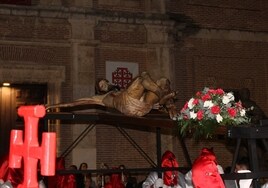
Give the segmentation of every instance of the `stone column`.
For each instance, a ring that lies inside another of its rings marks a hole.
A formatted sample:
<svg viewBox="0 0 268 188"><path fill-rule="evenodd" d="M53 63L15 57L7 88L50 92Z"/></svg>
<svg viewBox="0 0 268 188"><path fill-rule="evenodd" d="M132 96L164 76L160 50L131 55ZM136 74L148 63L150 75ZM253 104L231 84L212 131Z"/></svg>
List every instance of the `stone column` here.
<svg viewBox="0 0 268 188"><path fill-rule="evenodd" d="M168 78L172 81L174 77L174 71L173 73L174 67L174 59L173 54L174 40L170 35L171 32L173 28L173 24L168 25L152 25L146 24L145 26L147 30L148 53L153 54L156 56L154 58L150 58L152 62L148 62L148 66L150 70L151 76L155 79L159 78L159 76L164 76ZM169 149L173 148L174 143L172 142L173 138L172 134L170 135L161 135L161 140L165 140L168 142L162 142L161 149L162 147L162 152Z"/></svg>
<svg viewBox="0 0 268 188"><path fill-rule="evenodd" d="M72 56L73 60L72 67L73 92L74 99L91 96L94 94L95 74L94 51L94 41L92 45L93 38L94 26L95 23L94 20L90 21L81 19L80 20L72 19L68 21L70 21L72 28L72 52L73 52Z"/></svg>
<svg viewBox="0 0 268 188"><path fill-rule="evenodd" d="M94 30L95 22L94 20L76 19L70 19L69 21L72 27L72 37L71 41L72 45L72 74L73 96L74 100L81 98L89 97L95 94L95 71L94 52L95 48L94 39ZM86 135L72 151L72 163L78 165L82 162L87 162L90 168L96 168L96 133L95 128ZM92 122L88 122L88 124L82 125L81 124L72 126L73 140L77 139L86 128Z"/></svg>
<svg viewBox="0 0 268 188"><path fill-rule="evenodd" d="M94 54L94 47L85 45L80 43L76 41L77 42L73 42L72 46L73 56L72 75L73 81L73 95L74 99L82 98L87 97L94 95L95 75Z"/></svg>
<svg viewBox="0 0 268 188"><path fill-rule="evenodd" d="M152 25L146 24L145 26L147 30L147 37L148 47L149 47L148 51L152 51L150 52L156 55L155 56L152 61L154 62L148 62L151 70L152 70L152 77L156 77L157 75L159 78L159 75L164 76L172 80L174 76L173 77L174 63L174 58L173 54L174 40L172 36L169 34L172 32L173 28L173 23L168 24L170 25Z"/></svg>

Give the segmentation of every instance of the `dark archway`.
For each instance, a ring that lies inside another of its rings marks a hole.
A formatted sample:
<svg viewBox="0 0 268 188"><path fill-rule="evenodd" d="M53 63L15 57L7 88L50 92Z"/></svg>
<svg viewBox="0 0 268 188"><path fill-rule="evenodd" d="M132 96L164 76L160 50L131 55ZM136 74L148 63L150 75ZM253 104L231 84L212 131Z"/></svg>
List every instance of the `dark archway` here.
<svg viewBox="0 0 268 188"><path fill-rule="evenodd" d="M1 117L0 124L0 142L2 147L0 147L0 156L6 155L9 151L10 135L10 131L13 129L17 129L24 130L24 120L17 115L17 109L22 105L27 105L46 104L47 96L47 84L12 84L8 87L0 87L0 119ZM43 127L43 122L40 122L39 131L39 135L41 135ZM39 136L39 142L41 137Z"/></svg>

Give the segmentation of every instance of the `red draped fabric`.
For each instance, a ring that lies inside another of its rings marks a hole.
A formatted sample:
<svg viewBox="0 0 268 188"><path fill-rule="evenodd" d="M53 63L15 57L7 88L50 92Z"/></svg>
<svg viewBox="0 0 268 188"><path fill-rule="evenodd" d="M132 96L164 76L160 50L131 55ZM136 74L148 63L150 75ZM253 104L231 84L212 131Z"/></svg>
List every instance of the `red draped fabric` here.
<svg viewBox="0 0 268 188"><path fill-rule="evenodd" d="M164 167L179 167L179 165L174 154L170 151L166 151L162 156L162 161L161 166ZM163 175L163 181L165 185L169 186L173 186L178 184L178 171L174 170L172 171L165 171Z"/></svg>
<svg viewBox="0 0 268 188"><path fill-rule="evenodd" d="M7 155L0 159L0 179L1 179L5 182L9 180L14 188L17 188L19 184L23 184L23 167L18 169L10 168L8 166L8 161L9 157ZM76 188L76 179L74 174L69 174L67 175L61 175L49 176L48 179L48 187L51 188ZM56 161L56 170L64 170L65 168L65 163L64 158L58 158Z"/></svg>
<svg viewBox="0 0 268 188"><path fill-rule="evenodd" d="M48 179L48 187L51 188L76 188L76 179L74 174L68 174L66 175L60 175L50 176ZM61 157L56 159L56 170L65 170L65 159Z"/></svg>
<svg viewBox="0 0 268 188"><path fill-rule="evenodd" d="M204 148L203 148L200 155L195 161L193 164L192 171L192 180L195 187L196 188L225 188L224 183L218 171L216 157L212 149Z"/></svg>
<svg viewBox="0 0 268 188"><path fill-rule="evenodd" d="M67 186L64 188L76 188L77 187L76 184L76 178L74 174L69 174L71 175L67 175Z"/></svg>
<svg viewBox="0 0 268 188"><path fill-rule="evenodd" d="M9 163L8 159L9 159L8 155L5 155L0 161L0 179L1 179L6 182L6 181L10 181L13 187L13 188L17 188L19 184L22 184L23 182L23 168L13 169L15 168L10 168L8 167Z"/></svg>
<svg viewBox="0 0 268 188"><path fill-rule="evenodd" d="M122 183L121 174L112 174L110 180L110 182L105 185L104 188L125 188L124 184Z"/></svg>

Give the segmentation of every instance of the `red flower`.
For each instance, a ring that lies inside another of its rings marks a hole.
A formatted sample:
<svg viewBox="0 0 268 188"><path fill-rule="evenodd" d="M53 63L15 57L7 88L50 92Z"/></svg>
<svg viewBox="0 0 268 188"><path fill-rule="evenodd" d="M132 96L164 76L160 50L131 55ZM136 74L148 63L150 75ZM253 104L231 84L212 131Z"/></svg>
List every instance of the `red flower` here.
<svg viewBox="0 0 268 188"><path fill-rule="evenodd" d="M197 97L201 97L202 93L203 92L198 91L196 94Z"/></svg>
<svg viewBox="0 0 268 188"><path fill-rule="evenodd" d="M199 101L198 99L194 99L194 102L193 100L192 104L197 105L198 105Z"/></svg>
<svg viewBox="0 0 268 188"><path fill-rule="evenodd" d="M211 109L211 113L214 114L219 114L220 112L220 107L218 106L212 106Z"/></svg>
<svg viewBox="0 0 268 188"><path fill-rule="evenodd" d="M216 90L213 89L209 89L208 92L210 94L216 94L217 93Z"/></svg>
<svg viewBox="0 0 268 188"><path fill-rule="evenodd" d="M216 92L216 94L221 95L225 94L223 93L225 92L221 89L217 89Z"/></svg>
<svg viewBox="0 0 268 188"><path fill-rule="evenodd" d="M187 109L188 107L188 102L186 102L182 109L183 111Z"/></svg>
<svg viewBox="0 0 268 188"><path fill-rule="evenodd" d="M232 117L235 117L237 113L236 109L234 108L228 108L227 110L229 115Z"/></svg>
<svg viewBox="0 0 268 188"><path fill-rule="evenodd" d="M201 97L201 99L204 101L212 99L210 98L212 97L208 94L206 94Z"/></svg>
<svg viewBox="0 0 268 188"><path fill-rule="evenodd" d="M201 110L200 109L197 113L197 118L198 120L202 120L204 116L204 112Z"/></svg>
<svg viewBox="0 0 268 188"><path fill-rule="evenodd" d="M189 119L187 115L185 115L184 114L183 119L188 120Z"/></svg>
<svg viewBox="0 0 268 188"><path fill-rule="evenodd" d="M235 103L236 107L241 108L243 108L242 104L239 100L239 102Z"/></svg>

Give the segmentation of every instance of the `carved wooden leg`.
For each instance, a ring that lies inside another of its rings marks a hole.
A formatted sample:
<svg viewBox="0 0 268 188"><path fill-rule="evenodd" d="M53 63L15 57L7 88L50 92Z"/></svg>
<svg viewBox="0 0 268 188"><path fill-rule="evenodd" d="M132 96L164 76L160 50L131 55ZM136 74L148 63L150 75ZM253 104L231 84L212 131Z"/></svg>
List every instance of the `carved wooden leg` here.
<svg viewBox="0 0 268 188"><path fill-rule="evenodd" d="M143 79L142 84L145 89L154 93L160 98L162 98L163 94L164 95L163 91L150 76L147 72L143 72L141 75L141 76Z"/></svg>

